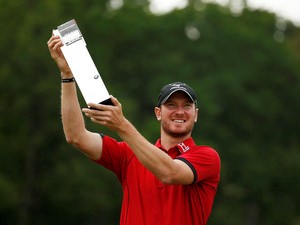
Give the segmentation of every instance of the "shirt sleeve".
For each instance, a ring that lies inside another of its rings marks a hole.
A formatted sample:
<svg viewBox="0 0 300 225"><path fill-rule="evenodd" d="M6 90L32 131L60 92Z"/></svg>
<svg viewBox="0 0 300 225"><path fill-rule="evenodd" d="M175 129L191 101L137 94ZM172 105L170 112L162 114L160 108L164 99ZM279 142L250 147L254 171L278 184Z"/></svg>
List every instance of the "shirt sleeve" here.
<svg viewBox="0 0 300 225"><path fill-rule="evenodd" d="M119 142L112 138L108 136L103 136L103 145L101 158L99 160L95 160L95 162L101 165L116 174L119 180L122 181L126 173L129 160L133 157L133 153L125 142Z"/></svg>
<svg viewBox="0 0 300 225"><path fill-rule="evenodd" d="M196 147L192 149L184 154L183 154L176 158L183 161L191 168L194 174L194 183L201 182L205 182L215 187L217 187L217 185L220 179L220 169L221 165L219 156L217 152L213 149L207 146L196 146Z"/></svg>

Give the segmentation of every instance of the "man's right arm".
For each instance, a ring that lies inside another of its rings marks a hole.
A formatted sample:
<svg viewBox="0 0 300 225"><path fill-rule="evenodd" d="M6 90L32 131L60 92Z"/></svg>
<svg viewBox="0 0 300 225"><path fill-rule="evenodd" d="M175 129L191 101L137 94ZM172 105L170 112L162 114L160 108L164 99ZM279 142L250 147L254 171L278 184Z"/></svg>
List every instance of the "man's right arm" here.
<svg viewBox="0 0 300 225"><path fill-rule="evenodd" d="M66 83L62 83L61 92L61 109L63 128L66 139L68 143L74 146L90 158L96 160L100 158L102 153L102 139L100 135L86 130L84 121L79 103L77 96L76 86L75 82L70 82ZM53 58L61 72L61 78L65 79L73 77L73 75L60 49L62 42L58 36L52 36L49 40L47 44L52 58Z"/></svg>

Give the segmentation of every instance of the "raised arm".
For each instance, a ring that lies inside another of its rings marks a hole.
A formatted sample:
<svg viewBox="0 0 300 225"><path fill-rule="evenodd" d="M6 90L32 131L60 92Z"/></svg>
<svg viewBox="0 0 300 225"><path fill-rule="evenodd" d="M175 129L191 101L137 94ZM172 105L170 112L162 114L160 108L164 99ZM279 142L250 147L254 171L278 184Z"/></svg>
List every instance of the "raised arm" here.
<svg viewBox="0 0 300 225"><path fill-rule="evenodd" d="M66 83L61 83L61 111L63 128L66 139L69 144L71 144L82 152L90 158L95 160L101 158L102 148L102 139L100 135L86 130L84 121L78 99L77 94L75 82L70 82ZM61 51L60 47L63 46L62 42L58 36L52 36L47 43L51 56L56 63L61 73L61 78L64 79L72 78L73 75Z"/></svg>
<svg viewBox="0 0 300 225"><path fill-rule="evenodd" d="M134 153L142 164L160 180L164 183L169 184L191 184L194 180L194 175L192 171L189 166L185 163L179 160L173 159L166 154L155 146L146 140L136 129L123 115L121 105L116 98L112 97L111 98L115 106L108 106L96 104L90 104L91 108L95 108L99 110L92 110L88 108L83 109L83 111L92 121L107 127L115 132L130 146Z"/></svg>

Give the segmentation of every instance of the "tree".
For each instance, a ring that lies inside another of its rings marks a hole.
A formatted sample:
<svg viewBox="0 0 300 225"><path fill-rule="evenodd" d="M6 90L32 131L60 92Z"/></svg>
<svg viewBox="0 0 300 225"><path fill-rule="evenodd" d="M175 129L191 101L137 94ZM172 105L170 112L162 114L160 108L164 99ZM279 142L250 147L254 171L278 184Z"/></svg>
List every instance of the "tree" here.
<svg viewBox="0 0 300 225"><path fill-rule="evenodd" d="M88 48L110 93L121 101L126 115L147 138L154 142L158 136L159 125L155 120L152 110L156 103L160 86L178 79L188 83L198 92L200 114L193 136L198 144L210 145L218 150L222 160L222 178L209 224L297 224L299 203L299 185L296 181L299 157L298 123L299 107L299 29L286 21L286 29L282 30L285 40L273 38L278 29L275 15L265 12L245 9L240 17L232 16L229 9L211 4L194 5L194 0L184 9L160 16L151 14L147 9L148 2L126 1L120 9L107 8L107 1L47 1L41 2L12 0L1 4L0 22L3 32L0 38L1 42L0 87L1 110L0 161L0 218L1 224L78 224L117 224L121 199L120 186L114 176L88 160L65 143L60 120L60 88L59 72L50 58L46 44L52 28L75 17L88 44ZM86 121L88 127L93 130L106 133L118 139L113 133ZM85 104L81 97L81 105Z"/></svg>

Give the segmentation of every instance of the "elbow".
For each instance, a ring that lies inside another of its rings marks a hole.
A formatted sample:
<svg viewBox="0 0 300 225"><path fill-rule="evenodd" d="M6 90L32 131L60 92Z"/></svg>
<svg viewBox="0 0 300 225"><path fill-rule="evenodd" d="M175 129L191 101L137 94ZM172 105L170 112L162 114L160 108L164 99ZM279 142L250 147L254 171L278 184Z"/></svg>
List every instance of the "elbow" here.
<svg viewBox="0 0 300 225"><path fill-rule="evenodd" d="M180 169L175 169L167 171L169 172L164 171L166 172L160 176L158 176L158 178L163 184L170 185L178 185L176 184L184 185L188 185L193 183L194 181L194 173L188 168L185 172L184 170L181 166Z"/></svg>
<svg viewBox="0 0 300 225"><path fill-rule="evenodd" d="M66 142L70 145L76 148L76 149L80 149L78 150L82 149L82 143L79 138L70 137L66 137Z"/></svg>
<svg viewBox="0 0 300 225"><path fill-rule="evenodd" d="M185 177L181 178L177 176L173 175L175 176L164 176L158 179L164 184L167 185L187 185L192 184L192 182L189 178Z"/></svg>
<svg viewBox="0 0 300 225"><path fill-rule="evenodd" d="M73 145L75 143L75 139L71 137L67 136L65 136L66 142L69 144Z"/></svg>
<svg viewBox="0 0 300 225"><path fill-rule="evenodd" d="M78 135L71 134L67 134L66 132L65 137L67 143L76 147L80 145L80 139Z"/></svg>
<svg viewBox="0 0 300 225"><path fill-rule="evenodd" d="M160 180L163 184L168 185L175 184L172 179L170 179L166 177L167 178L161 178Z"/></svg>
<svg viewBox="0 0 300 225"><path fill-rule="evenodd" d="M175 176L171 174L165 174L161 176L160 175L159 179L162 183L167 185L178 184L178 182Z"/></svg>
<svg viewBox="0 0 300 225"><path fill-rule="evenodd" d="M78 140L76 138L68 136L64 137L66 138L66 142L71 145L76 146L78 145Z"/></svg>
<svg viewBox="0 0 300 225"><path fill-rule="evenodd" d="M167 185L178 184L180 183L179 178L179 172L181 171L178 171L177 167L171 166L166 166L158 170L153 170L154 173L154 171L157 172L153 174L162 182L162 183ZM173 163L172 165L174 165Z"/></svg>
<svg viewBox="0 0 300 225"><path fill-rule="evenodd" d="M71 145L78 145L84 134L85 130L86 129L82 129L79 125L76 129L76 127L72 127L64 126L63 129L65 137L66 142Z"/></svg>

